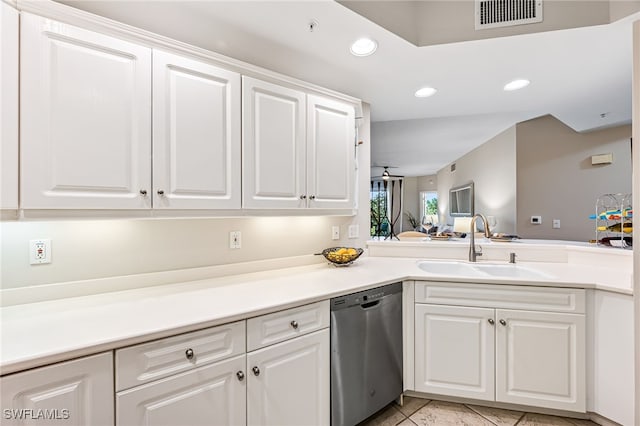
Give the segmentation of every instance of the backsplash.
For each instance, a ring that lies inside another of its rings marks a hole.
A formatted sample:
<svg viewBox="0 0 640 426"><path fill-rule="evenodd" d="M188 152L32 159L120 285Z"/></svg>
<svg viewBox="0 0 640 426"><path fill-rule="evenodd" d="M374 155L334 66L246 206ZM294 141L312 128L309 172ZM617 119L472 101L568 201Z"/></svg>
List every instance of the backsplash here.
<svg viewBox="0 0 640 426"><path fill-rule="evenodd" d="M357 222L356 216L268 217L216 218L81 220L57 221L9 221L0 223L1 242L0 257L1 281L0 289L7 289L61 282L219 265L313 254L325 248L341 244L364 247L367 231L360 226L360 239L348 239L348 225ZM35 239L51 239L52 264L29 265L29 241ZM241 249L229 249L229 235L230 231L242 231ZM332 240L332 226L340 226L340 241Z"/></svg>

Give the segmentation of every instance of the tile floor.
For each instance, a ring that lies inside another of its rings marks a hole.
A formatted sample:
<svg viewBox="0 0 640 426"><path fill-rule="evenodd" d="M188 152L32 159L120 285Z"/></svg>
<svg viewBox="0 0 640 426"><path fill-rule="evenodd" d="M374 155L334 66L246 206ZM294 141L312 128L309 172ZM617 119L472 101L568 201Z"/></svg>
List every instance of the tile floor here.
<svg viewBox="0 0 640 426"><path fill-rule="evenodd" d="M545 415L463 404L409 397L405 396L403 407L394 402L357 426L516 426L598 426L592 421Z"/></svg>

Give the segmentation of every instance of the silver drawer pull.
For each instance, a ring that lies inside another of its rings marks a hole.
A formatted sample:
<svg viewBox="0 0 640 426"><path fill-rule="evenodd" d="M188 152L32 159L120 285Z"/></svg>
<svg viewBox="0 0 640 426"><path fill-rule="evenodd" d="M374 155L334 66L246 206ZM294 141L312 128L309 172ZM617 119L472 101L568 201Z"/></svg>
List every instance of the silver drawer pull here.
<svg viewBox="0 0 640 426"><path fill-rule="evenodd" d="M499 322L501 325L506 326L507 323L506 322L504 319L500 319Z"/></svg>
<svg viewBox="0 0 640 426"><path fill-rule="evenodd" d="M186 357L186 358L190 360L194 358L194 351L190 348L188 349L187 349L185 353Z"/></svg>
<svg viewBox="0 0 640 426"><path fill-rule="evenodd" d="M297 330L299 326L300 325L296 322L298 321L292 320L294 321L291 321L290 325L291 325L293 329Z"/></svg>
<svg viewBox="0 0 640 426"><path fill-rule="evenodd" d="M495 321L491 318L488 319L489 324L494 325L495 323Z"/></svg>
<svg viewBox="0 0 640 426"><path fill-rule="evenodd" d="M242 371L238 371L236 374L237 377L239 381L243 381L245 377L245 375Z"/></svg>
<svg viewBox="0 0 640 426"><path fill-rule="evenodd" d="M139 191L142 196L146 196L147 195L147 191L143 189L142 189Z"/></svg>
<svg viewBox="0 0 640 426"><path fill-rule="evenodd" d="M260 372L260 369L256 366L255 365L252 369L252 371L255 376L259 376Z"/></svg>

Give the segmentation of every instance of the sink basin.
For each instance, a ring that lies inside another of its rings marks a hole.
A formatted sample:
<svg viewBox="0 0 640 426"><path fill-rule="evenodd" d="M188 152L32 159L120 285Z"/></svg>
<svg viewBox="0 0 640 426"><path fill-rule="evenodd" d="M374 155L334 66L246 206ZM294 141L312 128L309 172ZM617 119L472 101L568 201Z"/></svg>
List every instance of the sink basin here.
<svg viewBox="0 0 640 426"><path fill-rule="evenodd" d="M542 279L546 280L554 278L552 276L534 269L515 264L470 263L459 261L438 261L424 260L418 262L418 267L428 273L438 275L476 277L500 277L520 279Z"/></svg>
<svg viewBox="0 0 640 426"><path fill-rule="evenodd" d="M554 278L549 275L533 269L513 264L475 264L473 267L492 276L501 277L507 277L525 279L549 279Z"/></svg>
<svg viewBox="0 0 640 426"><path fill-rule="evenodd" d="M424 271L432 274L443 275L453 275L476 276L483 276L484 274L475 269L471 264L462 262L452 261L420 261L417 266Z"/></svg>

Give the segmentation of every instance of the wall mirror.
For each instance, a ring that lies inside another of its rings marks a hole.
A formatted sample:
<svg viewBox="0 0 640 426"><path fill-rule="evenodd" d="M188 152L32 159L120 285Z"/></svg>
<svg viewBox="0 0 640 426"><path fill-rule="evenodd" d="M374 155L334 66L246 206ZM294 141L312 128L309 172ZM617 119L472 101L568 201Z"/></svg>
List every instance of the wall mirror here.
<svg viewBox="0 0 640 426"><path fill-rule="evenodd" d="M474 183L472 182L467 184L451 188L449 192L449 202L450 216L455 217L469 217L474 215Z"/></svg>

